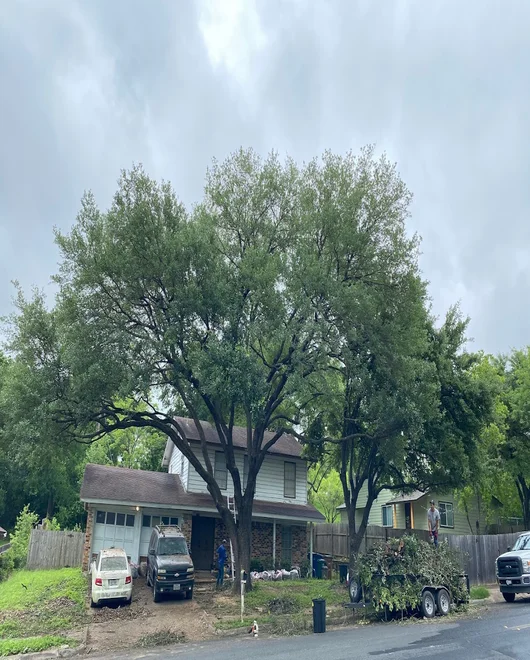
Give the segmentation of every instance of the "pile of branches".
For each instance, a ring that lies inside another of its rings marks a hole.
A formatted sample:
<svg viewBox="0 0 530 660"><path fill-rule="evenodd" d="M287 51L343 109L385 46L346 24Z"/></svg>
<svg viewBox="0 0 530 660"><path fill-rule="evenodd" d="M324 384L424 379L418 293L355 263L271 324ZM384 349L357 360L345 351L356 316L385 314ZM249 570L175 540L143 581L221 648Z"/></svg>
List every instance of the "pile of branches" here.
<svg viewBox="0 0 530 660"><path fill-rule="evenodd" d="M371 601L376 610L385 608L391 611L402 611L414 609L419 606L423 587L428 585L437 586L446 586L454 603L467 602L468 596L465 581L461 578L462 572L458 555L445 541L436 547L411 535L405 536L376 544L366 553L360 556L358 562L358 576L366 598Z"/></svg>

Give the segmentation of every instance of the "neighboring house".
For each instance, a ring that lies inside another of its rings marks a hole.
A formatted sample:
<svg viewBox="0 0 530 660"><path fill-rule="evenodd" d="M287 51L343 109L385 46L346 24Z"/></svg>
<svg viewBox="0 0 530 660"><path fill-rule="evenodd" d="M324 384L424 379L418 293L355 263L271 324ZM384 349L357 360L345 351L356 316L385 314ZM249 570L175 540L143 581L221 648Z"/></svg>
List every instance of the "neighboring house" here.
<svg viewBox="0 0 530 660"><path fill-rule="evenodd" d="M453 494L441 494L434 492L426 492L416 491L407 495L398 495L394 492L384 489L373 503L368 520L369 525L399 529L413 529L428 530L427 512L431 498L435 500L436 506L440 512L440 532L448 534L458 534L462 535L484 533L485 529L484 515L480 511L477 500L473 501L467 511L457 503ZM358 506L356 510L356 524L359 525L362 519L366 502L366 491L362 488L358 501ZM341 522L347 522L347 515L344 504L339 509L341 516Z"/></svg>
<svg viewBox="0 0 530 660"><path fill-rule="evenodd" d="M1 527L0 528L0 539L6 538L7 534L7 531Z"/></svg>
<svg viewBox="0 0 530 660"><path fill-rule="evenodd" d="M160 523L180 525L189 542L196 570L210 570L214 564L215 550L226 535L226 531L205 483L172 441L168 440L162 461L168 472L154 472L91 464L86 465L80 497L88 512L83 567L88 568L89 558L105 547L123 547L133 562L145 561L152 527ZM269 451L258 474L252 521L252 557L271 559L276 564L299 564L308 558L307 524L315 522L323 522L324 518L307 500L307 463L301 456L301 446L293 436L283 436ZM233 496L233 485L216 431L210 424L202 422L217 483L228 498ZM248 466L246 452L246 429L235 427L233 433L236 461L245 483ZM196 454L203 462L198 434L192 419L177 418L191 444L196 444ZM264 443L274 435L266 432Z"/></svg>

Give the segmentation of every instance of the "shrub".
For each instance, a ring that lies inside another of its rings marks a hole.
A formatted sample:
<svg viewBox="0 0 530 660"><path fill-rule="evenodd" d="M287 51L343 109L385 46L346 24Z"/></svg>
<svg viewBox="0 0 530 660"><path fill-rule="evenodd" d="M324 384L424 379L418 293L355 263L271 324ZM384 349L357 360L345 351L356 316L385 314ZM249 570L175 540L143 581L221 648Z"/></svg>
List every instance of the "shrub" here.
<svg viewBox="0 0 530 660"><path fill-rule="evenodd" d="M420 602L422 588L427 584L442 584L449 588L453 601L467 601L467 590L460 577L461 573L459 558L447 543L441 543L437 548L413 536L406 535L399 539L392 539L375 545L369 552L359 557L358 564L358 573L362 586L375 607L379 609L386 607L390 610L404 610L417 607Z"/></svg>
<svg viewBox="0 0 530 660"><path fill-rule="evenodd" d="M478 587L473 587L472 586L470 595L471 599L476 599L474 600L489 598L490 593L488 589L486 587L482 586L476 586Z"/></svg>
<svg viewBox="0 0 530 660"><path fill-rule="evenodd" d="M7 579L12 571L14 567L14 562L12 550L11 549L1 554L0 555L0 582Z"/></svg>
<svg viewBox="0 0 530 660"><path fill-rule="evenodd" d="M14 568L23 568L26 563L31 531L39 519L37 514L29 510L29 505L26 505L18 516L15 526L14 532L11 536L11 548L9 552L13 553Z"/></svg>
<svg viewBox="0 0 530 660"><path fill-rule="evenodd" d="M256 558L258 559L251 559L250 566L250 571L253 572L261 572L265 569L263 567L263 563L262 559Z"/></svg>

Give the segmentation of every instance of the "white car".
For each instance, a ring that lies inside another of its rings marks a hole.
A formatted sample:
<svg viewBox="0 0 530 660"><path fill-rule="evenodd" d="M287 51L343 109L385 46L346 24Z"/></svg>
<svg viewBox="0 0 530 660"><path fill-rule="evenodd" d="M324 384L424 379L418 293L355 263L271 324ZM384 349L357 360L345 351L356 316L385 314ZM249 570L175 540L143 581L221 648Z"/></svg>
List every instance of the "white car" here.
<svg viewBox="0 0 530 660"><path fill-rule="evenodd" d="M101 550L91 565L92 588L91 599L91 607L96 607L106 600L123 599L127 604L131 604L132 594L132 577L131 570L126 553L123 549L111 548Z"/></svg>

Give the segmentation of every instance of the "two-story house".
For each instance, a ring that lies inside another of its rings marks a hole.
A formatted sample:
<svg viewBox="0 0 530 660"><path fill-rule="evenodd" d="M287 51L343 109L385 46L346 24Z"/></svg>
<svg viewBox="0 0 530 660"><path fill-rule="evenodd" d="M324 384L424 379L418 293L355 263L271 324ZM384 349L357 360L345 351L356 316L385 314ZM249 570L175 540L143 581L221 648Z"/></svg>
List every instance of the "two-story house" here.
<svg viewBox="0 0 530 660"><path fill-rule="evenodd" d="M214 562L215 549L227 534L205 483L172 441L168 439L162 461L168 472L154 472L91 464L86 465L80 497L88 512L83 567L87 568L90 557L103 548L113 546L123 547L134 562L145 561L152 527L158 524L179 524L190 543L193 560L197 570L209 570ZM308 523L321 522L325 519L307 500L307 463L301 456L301 445L293 436L283 436L269 451L258 474L253 511L252 536L252 557L271 560L274 565L299 564L306 559L308 550L307 531ZM227 497L233 496L233 485L215 428L203 421L203 426L209 448L209 455L217 482ZM234 427L233 439L238 467L245 483L247 471L246 428ZM192 420L179 418L179 422L185 430L188 441L197 446L196 456L202 456L198 434ZM265 433L264 443L272 437L272 433Z"/></svg>

